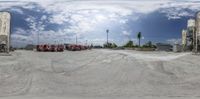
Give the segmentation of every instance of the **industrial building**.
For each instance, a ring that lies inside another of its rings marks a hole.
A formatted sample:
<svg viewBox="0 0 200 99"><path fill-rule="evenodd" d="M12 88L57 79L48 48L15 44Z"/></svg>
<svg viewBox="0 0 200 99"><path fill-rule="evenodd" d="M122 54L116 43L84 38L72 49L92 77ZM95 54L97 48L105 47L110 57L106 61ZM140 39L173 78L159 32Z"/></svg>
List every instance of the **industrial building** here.
<svg viewBox="0 0 200 99"><path fill-rule="evenodd" d="M7 52L8 53L10 49L10 21L11 17L10 13L6 12L0 12L0 52Z"/></svg>
<svg viewBox="0 0 200 99"><path fill-rule="evenodd" d="M186 30L182 30L182 47L183 51L185 51L189 50L195 52L195 53L200 52L200 12L197 12L196 14L196 18L194 19L189 19L187 23L187 28Z"/></svg>
<svg viewBox="0 0 200 99"><path fill-rule="evenodd" d="M156 50L159 51L172 51L173 47L172 45L168 44L160 43L156 43Z"/></svg>

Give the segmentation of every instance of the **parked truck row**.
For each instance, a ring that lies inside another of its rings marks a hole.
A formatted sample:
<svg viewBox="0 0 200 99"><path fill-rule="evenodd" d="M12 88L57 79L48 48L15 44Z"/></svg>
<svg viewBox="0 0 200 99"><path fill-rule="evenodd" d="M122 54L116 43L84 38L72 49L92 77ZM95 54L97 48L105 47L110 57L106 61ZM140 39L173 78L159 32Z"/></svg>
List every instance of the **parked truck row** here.
<svg viewBox="0 0 200 99"><path fill-rule="evenodd" d="M40 52L63 52L64 50L64 45L51 45L45 44L43 45L38 45L36 46L36 50Z"/></svg>
<svg viewBox="0 0 200 99"><path fill-rule="evenodd" d="M41 44L43 45L38 45L36 46L36 50L39 52L63 52L65 50L74 51L78 51L90 49L92 48L89 46L80 45L72 44L65 44L67 45L61 44L57 45L51 44L53 45L45 44Z"/></svg>
<svg viewBox="0 0 200 99"><path fill-rule="evenodd" d="M65 46L66 50L73 51L78 51L90 49L92 48L90 46L80 45L72 44L68 44L66 45Z"/></svg>

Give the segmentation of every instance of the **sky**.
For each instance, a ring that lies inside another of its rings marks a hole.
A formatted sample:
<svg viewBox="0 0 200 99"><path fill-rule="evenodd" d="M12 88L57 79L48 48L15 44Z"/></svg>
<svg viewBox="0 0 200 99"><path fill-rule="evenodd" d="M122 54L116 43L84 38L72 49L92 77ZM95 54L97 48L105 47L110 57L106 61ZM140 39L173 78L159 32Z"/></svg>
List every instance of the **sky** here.
<svg viewBox="0 0 200 99"><path fill-rule="evenodd" d="M101 45L106 42L106 30L109 29L109 42L115 43L119 45L123 45L129 40L133 40L136 45L138 42L137 37L137 33L140 32L142 33L142 44L151 41L154 43L162 42L160 43L176 43L181 41L181 31L187 27L187 20L191 18L195 18L195 13L199 11L200 7L200 1L194 0L28 0L0 0L0 11L6 11L10 12L12 16L11 21L11 45L15 47L19 47L24 46L28 44L38 44L38 34L39 36L39 44L58 44L67 43L74 44L77 36L78 44L86 44Z"/></svg>

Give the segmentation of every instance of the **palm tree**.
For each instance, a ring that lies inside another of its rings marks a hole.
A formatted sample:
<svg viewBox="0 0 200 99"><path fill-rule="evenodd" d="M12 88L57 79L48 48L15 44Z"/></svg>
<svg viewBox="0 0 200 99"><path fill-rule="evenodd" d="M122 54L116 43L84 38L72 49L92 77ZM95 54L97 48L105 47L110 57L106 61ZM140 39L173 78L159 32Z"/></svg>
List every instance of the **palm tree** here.
<svg viewBox="0 0 200 99"><path fill-rule="evenodd" d="M137 37L139 41L139 48L140 46L140 41L142 36L140 31L139 33L138 31Z"/></svg>

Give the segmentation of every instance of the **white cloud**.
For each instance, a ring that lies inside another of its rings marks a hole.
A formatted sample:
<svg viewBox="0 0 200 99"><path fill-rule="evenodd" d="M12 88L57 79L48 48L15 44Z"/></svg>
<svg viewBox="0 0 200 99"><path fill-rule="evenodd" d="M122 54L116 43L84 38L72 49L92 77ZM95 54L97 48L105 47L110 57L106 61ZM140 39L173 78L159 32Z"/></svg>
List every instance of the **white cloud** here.
<svg viewBox="0 0 200 99"><path fill-rule="evenodd" d="M15 33L14 34L22 35L26 35L27 34L25 30L21 28L15 28Z"/></svg>
<svg viewBox="0 0 200 99"><path fill-rule="evenodd" d="M30 39L26 36L25 36L18 34L15 34L11 35L12 40L28 40Z"/></svg>
<svg viewBox="0 0 200 99"><path fill-rule="evenodd" d="M0 9L6 9L10 8L14 11L18 13L23 14L24 12L19 9L12 9L16 6L31 10L33 10L37 7L30 2L37 3L42 10L38 11L43 11L48 13L52 16L47 16L45 15L41 17L39 22L34 16L29 16L26 20L29 24L30 30L25 31L18 29L16 34L21 35L25 32L29 32L36 39L37 33L41 33L44 37L48 38L52 38L61 37L61 39L73 39L74 35L64 38L64 35L71 33L78 34L76 35L81 36L86 33L92 33L96 29L102 26L109 25L113 23L126 24L128 20L127 17L131 16L131 19L136 20L140 18L140 15L145 15L159 10L161 13L165 13L169 19L176 19L180 18L184 16L193 16L193 14L188 11L182 9L188 9L194 11L198 11L200 8L200 2L186 1L160 0L161 1L152 0L146 1L116 0L110 0L104 1L96 0L90 1L92 0L78 0L74 1L70 0L28 0L30 1L24 0L21 0L13 2L0 2ZM69 23L69 26L63 27L65 28L58 31L45 31L45 21L47 20L52 23L60 24L61 25L65 25L65 23ZM131 35L126 30L121 32L125 35ZM5 0L8 1L10 0Z"/></svg>
<svg viewBox="0 0 200 99"><path fill-rule="evenodd" d="M90 43L94 45L101 45L105 44L106 40L107 42L106 38L95 38L91 40L90 40L89 44ZM111 43L115 43L115 40L110 38L109 41Z"/></svg>
<svg viewBox="0 0 200 99"><path fill-rule="evenodd" d="M69 19L69 16L65 14L55 14L51 16L53 17L50 18L50 22L53 23L59 24L63 24L68 21L69 21L68 17Z"/></svg>
<svg viewBox="0 0 200 99"><path fill-rule="evenodd" d="M185 16L194 16L194 12L195 12L199 11L200 7L200 3L199 1L195 1L192 0L188 1L182 1L174 2L170 2L166 4L165 5L164 3L162 8L164 8L160 11L163 13L166 13L169 20L170 19L178 19ZM185 10L186 9L188 10Z"/></svg>
<svg viewBox="0 0 200 99"><path fill-rule="evenodd" d="M119 23L124 24L128 22L128 19L123 19L119 20Z"/></svg>
<svg viewBox="0 0 200 99"><path fill-rule="evenodd" d="M122 31L122 34L125 36L130 36L131 35L130 32L126 31Z"/></svg>
<svg viewBox="0 0 200 99"><path fill-rule="evenodd" d="M24 13L21 9L17 8L14 8L10 10L16 12L20 14L24 14Z"/></svg>
<svg viewBox="0 0 200 99"><path fill-rule="evenodd" d="M74 37L72 36L68 37L66 32L61 30L57 31L51 31L53 30L45 31L35 31L34 29L26 30L25 30L21 28L17 28L13 34L11 36L12 40L11 38L12 45L21 45L23 46L27 44L38 44L38 34L39 36L39 43L42 44L46 44L48 43L52 44L57 43L66 43L66 41L68 41L72 39L74 39ZM74 43L72 40L70 43ZM25 35L28 33L29 33L29 35Z"/></svg>
<svg viewBox="0 0 200 99"><path fill-rule="evenodd" d="M84 14L93 12L94 11L98 12L99 11L106 11L112 14L115 13L116 13L120 16L125 16L129 15L133 13L138 13L147 14L157 10L162 9L162 11L160 12L167 13L169 18L171 17L178 18L178 16L186 16L191 14L186 11L180 11L183 9L189 9L193 10L198 11L200 7L200 2L192 0L186 1L187 0L181 1L165 0L155 1L151 0L147 1L132 1L126 0L128 1L120 0L115 0L101 1L97 0L91 1L86 0L88 1L78 0L74 1L68 0L29 0L30 1L22 0L17 1L13 2L1 2L0 4L2 8L10 8L14 6L20 6L24 8L31 9L36 8L32 5L27 5L31 2L34 2L40 5L45 10L50 13L56 13L63 19L61 16L68 16L69 12L76 12L80 14ZM6 0L4 1L8 1L10 0ZM58 19L57 17L54 18ZM78 8L77 6L78 4Z"/></svg>
<svg viewBox="0 0 200 99"><path fill-rule="evenodd" d="M45 26L44 21L45 21L44 17L45 19L45 16L43 16L39 19L41 20L38 20L34 17L33 16L29 16L29 17L25 19L29 24L28 25L30 29L31 27L32 31L39 32L44 30Z"/></svg>
<svg viewBox="0 0 200 99"><path fill-rule="evenodd" d="M15 32L17 33L12 34L11 37L11 45L14 47L18 47L25 46L27 44L32 44L31 41L32 41L32 37L30 38L29 36L23 35L21 34L26 34L26 31L21 29L19 29Z"/></svg>
<svg viewBox="0 0 200 99"><path fill-rule="evenodd" d="M189 12L181 9L185 9L187 8L192 10L196 10L200 8L200 3L198 2L186 2L178 1L180 2L170 0L154 1L124 1L120 0L116 1L111 0L107 1L97 1L99 0L91 1L80 1L82 0L73 1L67 2L69 1L65 1L59 0L61 1L52 1L47 3L43 2L39 2L39 3L45 10L46 11L50 13L54 13L50 20L52 23L63 24L67 22L68 22L72 25L66 30L69 32L75 32L73 33L81 34L93 31L95 26L97 26L100 22L111 21L118 21L122 24L127 24L125 23L129 20L125 18L131 15L133 20L135 20L139 19L139 15L143 14L148 14L155 11L160 10L160 12L165 13L169 20L170 19L176 19L180 18L184 16L192 16L194 15ZM105 15L98 15L99 13L103 13Z"/></svg>
<svg viewBox="0 0 200 99"><path fill-rule="evenodd" d="M152 1L153 0L145 1L128 1L130 0L125 1L121 0L113 1L114 0L102 1L97 0L91 1L86 1L78 0L74 1L68 0L32 0L28 1L22 0L17 1L13 3L11 2L2 2L0 3L1 7L10 8L14 6L20 6L27 9L33 9L36 7L33 5L29 3L34 2L40 5L43 9L49 13L53 13L53 15L51 18L51 22L62 24L68 21L69 21L70 17L72 14L85 15L91 15L94 13L102 12L106 12L106 16L111 20L115 20L117 16L118 17L122 17L130 15L134 15L134 19L138 19L138 13L143 14L147 14L157 10L162 9L161 11L162 13L166 13L168 18L171 19L175 19L179 18L183 16L191 16L191 13L190 13L186 11L182 11L182 9L189 9L197 11L200 7L200 2L184 1L174 1L170 0ZM19 10L16 10L21 13L23 13ZM123 19L121 22L124 23ZM87 17L89 16L84 16Z"/></svg>
<svg viewBox="0 0 200 99"><path fill-rule="evenodd" d="M42 22L43 21L47 20L47 16L45 15L44 14L41 18Z"/></svg>
<svg viewBox="0 0 200 99"><path fill-rule="evenodd" d="M15 6L19 6L18 7L26 5L28 3L22 2L17 2L19 1L12 2L14 1L8 2L4 1L6 2L0 2L0 9L6 9L11 8Z"/></svg>
<svg viewBox="0 0 200 99"><path fill-rule="evenodd" d="M145 39L145 37L140 38L143 39Z"/></svg>
<svg viewBox="0 0 200 99"><path fill-rule="evenodd" d="M77 34L81 34L91 32L93 31L95 26L97 26L101 23L107 23L110 21L119 21L120 24L124 24L129 20L126 17L135 13L142 13L146 14L154 11L158 8L160 3L164 3L163 1L161 2L155 1L157 2L153 2L145 1L147 2L131 1L114 1L116 2L110 1L103 2L101 1L82 1L78 0L80 1L70 1L72 2L62 1L52 2L52 5L49 1L48 3L40 2L39 3L46 11L50 13L54 13L50 20L51 23L62 24L63 24L67 22L72 25L68 27L67 32L72 32ZM137 16L132 19L138 20L137 19L139 18ZM151 9L148 8L151 7Z"/></svg>

